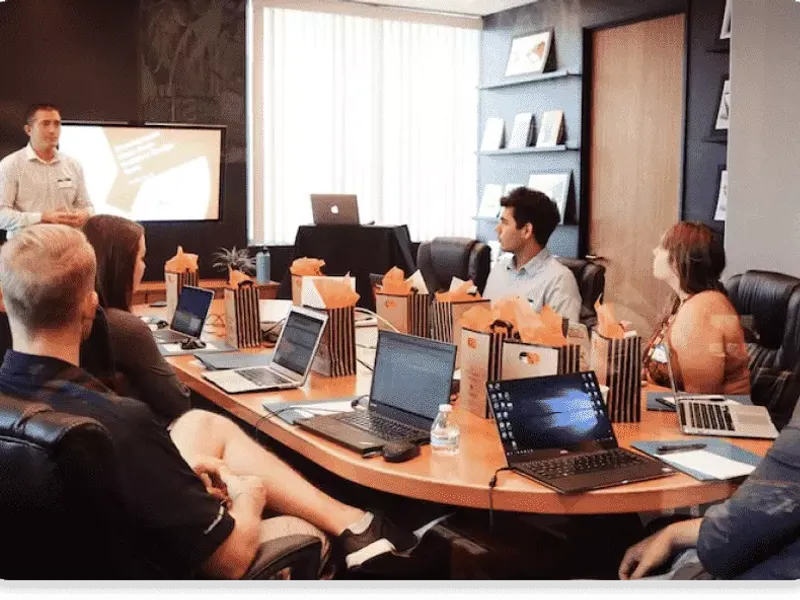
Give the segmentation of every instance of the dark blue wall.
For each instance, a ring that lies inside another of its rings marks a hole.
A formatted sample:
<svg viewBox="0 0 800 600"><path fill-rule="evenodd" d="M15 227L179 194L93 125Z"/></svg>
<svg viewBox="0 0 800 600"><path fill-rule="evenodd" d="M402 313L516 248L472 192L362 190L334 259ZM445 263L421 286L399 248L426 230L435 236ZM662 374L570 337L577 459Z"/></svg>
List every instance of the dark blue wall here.
<svg viewBox="0 0 800 600"><path fill-rule="evenodd" d="M580 143L588 115L588 104L583 95L590 84L584 65L584 33L589 30L678 13L687 14L686 97L682 199L682 218L706 221L721 231L724 224L713 221L718 165L725 162L725 145L706 141L715 114L720 76L727 71L728 53L714 52L725 0L541 0L535 3L493 15L485 18L481 49L481 86L503 81L511 38L551 28L555 31L551 51L552 69L570 69L582 73L582 77L571 77L480 91L479 137L488 117L499 116L504 118L508 137L515 113L533 111L538 124L543 110L559 108L565 110L566 140ZM486 183L527 182L529 172L572 169L574 185L567 214L572 217L553 234L549 246L554 252L567 256L583 255L586 251L588 212L582 200L581 174L585 175L588 149L584 144L579 152L539 153L479 157L478 198ZM491 223L479 221L478 232L481 239L495 239Z"/></svg>

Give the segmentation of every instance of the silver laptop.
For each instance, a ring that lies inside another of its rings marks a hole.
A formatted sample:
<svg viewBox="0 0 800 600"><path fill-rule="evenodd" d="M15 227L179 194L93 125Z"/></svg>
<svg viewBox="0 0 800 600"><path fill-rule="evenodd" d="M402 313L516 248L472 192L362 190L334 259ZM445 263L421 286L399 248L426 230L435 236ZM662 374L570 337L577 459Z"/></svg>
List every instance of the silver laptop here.
<svg viewBox="0 0 800 600"><path fill-rule="evenodd" d="M157 330L153 332L157 344L177 343L190 339L200 339L214 296L213 291L198 287L185 285L181 289L173 317L168 329Z"/></svg>
<svg viewBox="0 0 800 600"><path fill-rule="evenodd" d="M357 200L357 196L353 194L311 194L311 200L313 219L314 225L339 224L360 224L359 214Z"/></svg>
<svg viewBox="0 0 800 600"><path fill-rule="evenodd" d="M299 307L291 307L276 345L269 365L261 367L252 367L202 372L203 377L215 384L228 393L236 393L297 388L303 385L306 381L328 319L327 314Z"/></svg>
<svg viewBox="0 0 800 600"><path fill-rule="evenodd" d="M723 395L689 394L677 390L671 359L671 355L667 343L662 343L654 351L653 358L661 362L666 362L673 396L661 398L661 402L675 406L681 432L688 435L716 436L773 439L779 436L766 407L749 404L741 404Z"/></svg>

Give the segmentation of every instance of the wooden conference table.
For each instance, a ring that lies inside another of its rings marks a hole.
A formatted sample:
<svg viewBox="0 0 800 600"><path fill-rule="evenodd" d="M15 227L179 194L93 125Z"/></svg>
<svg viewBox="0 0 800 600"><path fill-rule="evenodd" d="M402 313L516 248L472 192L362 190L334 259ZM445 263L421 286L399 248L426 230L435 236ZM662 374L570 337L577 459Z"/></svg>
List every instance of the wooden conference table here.
<svg viewBox="0 0 800 600"><path fill-rule="evenodd" d="M371 372L359 363L357 375L331 379L312 373L306 385L296 390L229 395L201 377L202 365L191 354L166 359L176 368L179 379L197 393L329 471L358 484L403 496L457 506L485 509L489 507L489 482L496 470L506 464L500 441L494 423L459 409L457 400L452 414L461 431L460 450L456 457L432 456L428 444L422 447L420 456L404 463L391 464L378 457L364 459L357 454L284 422L276 416L268 417L261 402L285 402L288 406L298 402L349 397L369 393ZM502 472L492 495L494 509L547 514L601 514L655 511L723 500L732 494L736 486L727 481L702 482L682 473L655 480L603 489L575 495L562 495L516 473ZM633 424L615 424L614 429L620 445L626 447L638 440L693 438L679 434L675 413L647 411L643 405L642 422ZM730 438L730 442L761 455L765 454L772 442L765 440L742 440ZM357 328L360 343L374 345L376 328ZM152 308L138 307L137 314L160 314ZM212 331L207 327L207 337L225 333L218 329ZM218 299L211 310L218 313L223 309ZM370 335L373 343L361 341ZM247 352L262 352L267 350L253 349Z"/></svg>

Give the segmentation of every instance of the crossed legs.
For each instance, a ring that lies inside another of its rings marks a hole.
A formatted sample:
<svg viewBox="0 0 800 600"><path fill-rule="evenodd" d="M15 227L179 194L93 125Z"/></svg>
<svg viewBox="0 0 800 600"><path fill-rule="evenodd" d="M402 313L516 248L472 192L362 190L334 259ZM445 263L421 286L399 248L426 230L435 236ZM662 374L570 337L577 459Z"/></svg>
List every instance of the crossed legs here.
<svg viewBox="0 0 800 600"><path fill-rule="evenodd" d="M233 422L224 417L208 411L191 410L176 420L170 430L171 437L182 456L190 466L209 457L221 459L234 474L260 476L267 489L267 507L280 514L299 517L331 535L338 536L349 526L361 520L366 515L363 510L344 504L320 491L277 457L255 442Z"/></svg>

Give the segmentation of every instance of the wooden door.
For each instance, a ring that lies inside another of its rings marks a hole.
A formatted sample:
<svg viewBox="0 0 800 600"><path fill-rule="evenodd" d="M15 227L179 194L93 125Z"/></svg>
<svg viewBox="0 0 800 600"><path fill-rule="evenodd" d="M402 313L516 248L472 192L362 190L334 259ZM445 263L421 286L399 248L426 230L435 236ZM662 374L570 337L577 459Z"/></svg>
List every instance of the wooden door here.
<svg viewBox="0 0 800 600"><path fill-rule="evenodd" d="M618 318L632 321L642 336L649 336L669 294L669 288L652 277L652 250L658 243L663 232L678 220L679 206L683 111L684 15L675 15L592 32L591 141L589 183L589 253L606 259L605 300L614 303Z"/></svg>

